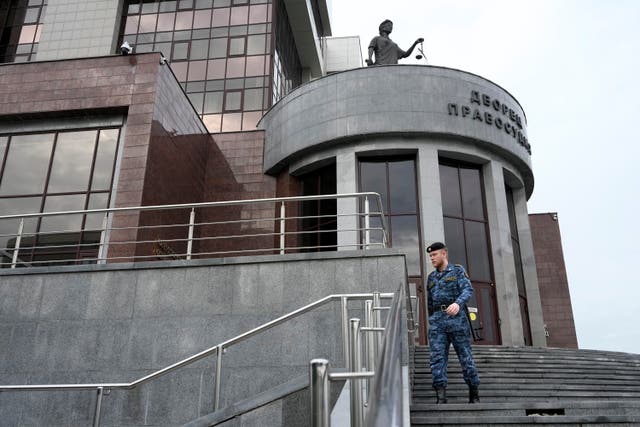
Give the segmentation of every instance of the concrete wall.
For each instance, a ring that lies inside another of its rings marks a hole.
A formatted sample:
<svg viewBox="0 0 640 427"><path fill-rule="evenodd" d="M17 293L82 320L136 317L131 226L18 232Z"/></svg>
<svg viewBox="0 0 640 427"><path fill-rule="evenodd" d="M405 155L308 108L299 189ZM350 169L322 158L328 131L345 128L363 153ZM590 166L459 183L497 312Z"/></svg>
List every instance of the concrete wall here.
<svg viewBox="0 0 640 427"><path fill-rule="evenodd" d="M160 262L143 265L113 265L21 270L0 272L0 384L130 382L334 292L395 291L406 279L404 257L392 251L380 251L307 254L184 262ZM335 367L343 364L338 304L326 306L229 349L223 357L221 406L250 396L305 373L312 357L327 357ZM215 363L209 358L132 391L112 391L103 400L103 425L178 425L211 412ZM90 392L22 393L1 392L0 397L0 425L89 425L93 414L94 394ZM349 316L358 316L362 303L352 303Z"/></svg>

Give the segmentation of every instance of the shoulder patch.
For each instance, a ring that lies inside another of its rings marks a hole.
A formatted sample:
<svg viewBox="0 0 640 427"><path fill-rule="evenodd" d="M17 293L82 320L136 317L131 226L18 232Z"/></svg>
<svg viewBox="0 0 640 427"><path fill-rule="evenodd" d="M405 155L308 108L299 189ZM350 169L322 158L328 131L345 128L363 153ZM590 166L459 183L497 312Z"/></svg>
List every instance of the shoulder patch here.
<svg viewBox="0 0 640 427"><path fill-rule="evenodd" d="M465 269L462 265L458 264L454 264L454 266L460 269L463 273L466 278L469 279L469 276Z"/></svg>

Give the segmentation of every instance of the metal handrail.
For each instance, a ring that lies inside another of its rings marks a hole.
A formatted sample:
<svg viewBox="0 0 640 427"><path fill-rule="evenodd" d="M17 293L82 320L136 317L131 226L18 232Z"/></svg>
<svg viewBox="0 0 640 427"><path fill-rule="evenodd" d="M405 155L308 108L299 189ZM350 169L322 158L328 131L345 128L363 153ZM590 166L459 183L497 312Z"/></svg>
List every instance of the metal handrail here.
<svg viewBox="0 0 640 427"><path fill-rule="evenodd" d="M214 410L218 410L219 406L221 387L222 356L225 349L308 312L327 303L339 300L341 303L343 344L343 348L347 348L348 326L346 317L347 313L347 304L349 300L363 300L373 297L374 293L354 293L352 294L332 294L268 322L189 357L131 382L127 383L99 383L65 384L7 385L0 385L0 392L49 391L72 390L92 390L97 392L96 406L93 426L99 426L102 398L104 391L119 389L129 390L198 361L215 353L217 357L214 394ZM393 298L393 293L375 294L383 298ZM348 357L348 352L345 356L345 362Z"/></svg>
<svg viewBox="0 0 640 427"><path fill-rule="evenodd" d="M103 263L109 261L157 258L162 259L165 251L169 257L192 259L192 255L209 256L262 252L279 250L281 254L291 251L313 249L313 247L288 246L287 237L318 233L340 233L349 237L335 245L335 249L354 247L358 249L367 249L378 246L388 247L387 219L382 210L382 200L380 194L373 192L353 193L240 200L95 209L3 215L0 221L20 219L17 234L1 234L2 238L15 237L12 247L0 248L8 262L0 262L0 267L7 266L29 265L65 263L70 261ZM195 221L196 209L236 206L249 206L266 203L279 207L280 213L274 216L226 221ZM25 231L24 227L28 219L62 216L95 215L104 214L102 227L86 228L82 227L65 230ZM308 201L348 199L353 198L365 203L363 212L361 203L357 203L352 212L329 215L298 215L286 216L285 204ZM190 210L189 222L128 226L113 226L112 222L117 217L116 213L131 212L141 213L160 210ZM354 227L344 226L329 230L310 230L298 227L293 230L286 230L286 221L296 221L302 219L355 217L358 225ZM214 247L200 247L194 252L193 243L217 245L223 239L236 242L250 237L279 238L279 243L268 244L268 240L261 241L264 248L243 249L241 243L233 243L240 249L231 251L211 251ZM227 235L193 235L196 227L204 233L206 225L243 224L249 222L257 224L246 228L246 232ZM120 235L114 239L114 233L123 230L159 230L160 236L154 239L133 237L123 239ZM153 250L153 255L147 256L137 251L140 244L176 244L178 248L160 246L160 251ZM65 233L72 237L81 232L99 233L93 237L96 241L64 242ZM96 257L78 258L73 248L99 251ZM41 261L31 258L45 251L52 251L61 255ZM173 235L162 236L172 228L186 229L185 237ZM126 256L119 256L108 249L125 246ZM372 226L370 219L373 215L380 219L380 226ZM51 235L51 241L40 242L35 239ZM370 209L370 199L376 199L377 209ZM26 246L20 247L25 238L31 239ZM186 253L182 253L182 245L186 245ZM70 249L73 253L67 253L64 249ZM325 245L321 249L331 249Z"/></svg>

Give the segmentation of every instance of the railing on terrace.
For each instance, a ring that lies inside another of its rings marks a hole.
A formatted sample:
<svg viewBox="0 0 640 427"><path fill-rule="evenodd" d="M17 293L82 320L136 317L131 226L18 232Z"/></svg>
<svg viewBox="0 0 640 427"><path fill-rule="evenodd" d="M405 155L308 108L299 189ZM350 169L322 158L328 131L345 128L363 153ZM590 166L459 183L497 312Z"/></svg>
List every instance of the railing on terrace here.
<svg viewBox="0 0 640 427"><path fill-rule="evenodd" d="M381 197L377 192L355 193L164 205L80 210L73 211L0 215L0 268L143 261L273 254L387 247L389 242Z"/></svg>

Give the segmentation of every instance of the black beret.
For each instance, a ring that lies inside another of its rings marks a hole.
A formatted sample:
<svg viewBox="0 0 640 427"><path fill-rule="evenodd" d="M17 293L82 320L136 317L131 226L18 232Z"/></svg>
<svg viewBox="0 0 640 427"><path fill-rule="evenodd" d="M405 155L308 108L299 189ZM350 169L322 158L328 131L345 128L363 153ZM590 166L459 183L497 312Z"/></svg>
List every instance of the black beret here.
<svg viewBox="0 0 640 427"><path fill-rule="evenodd" d="M436 250L445 249L446 247L444 243L439 242L435 242L433 243L427 247L426 251L429 253Z"/></svg>

